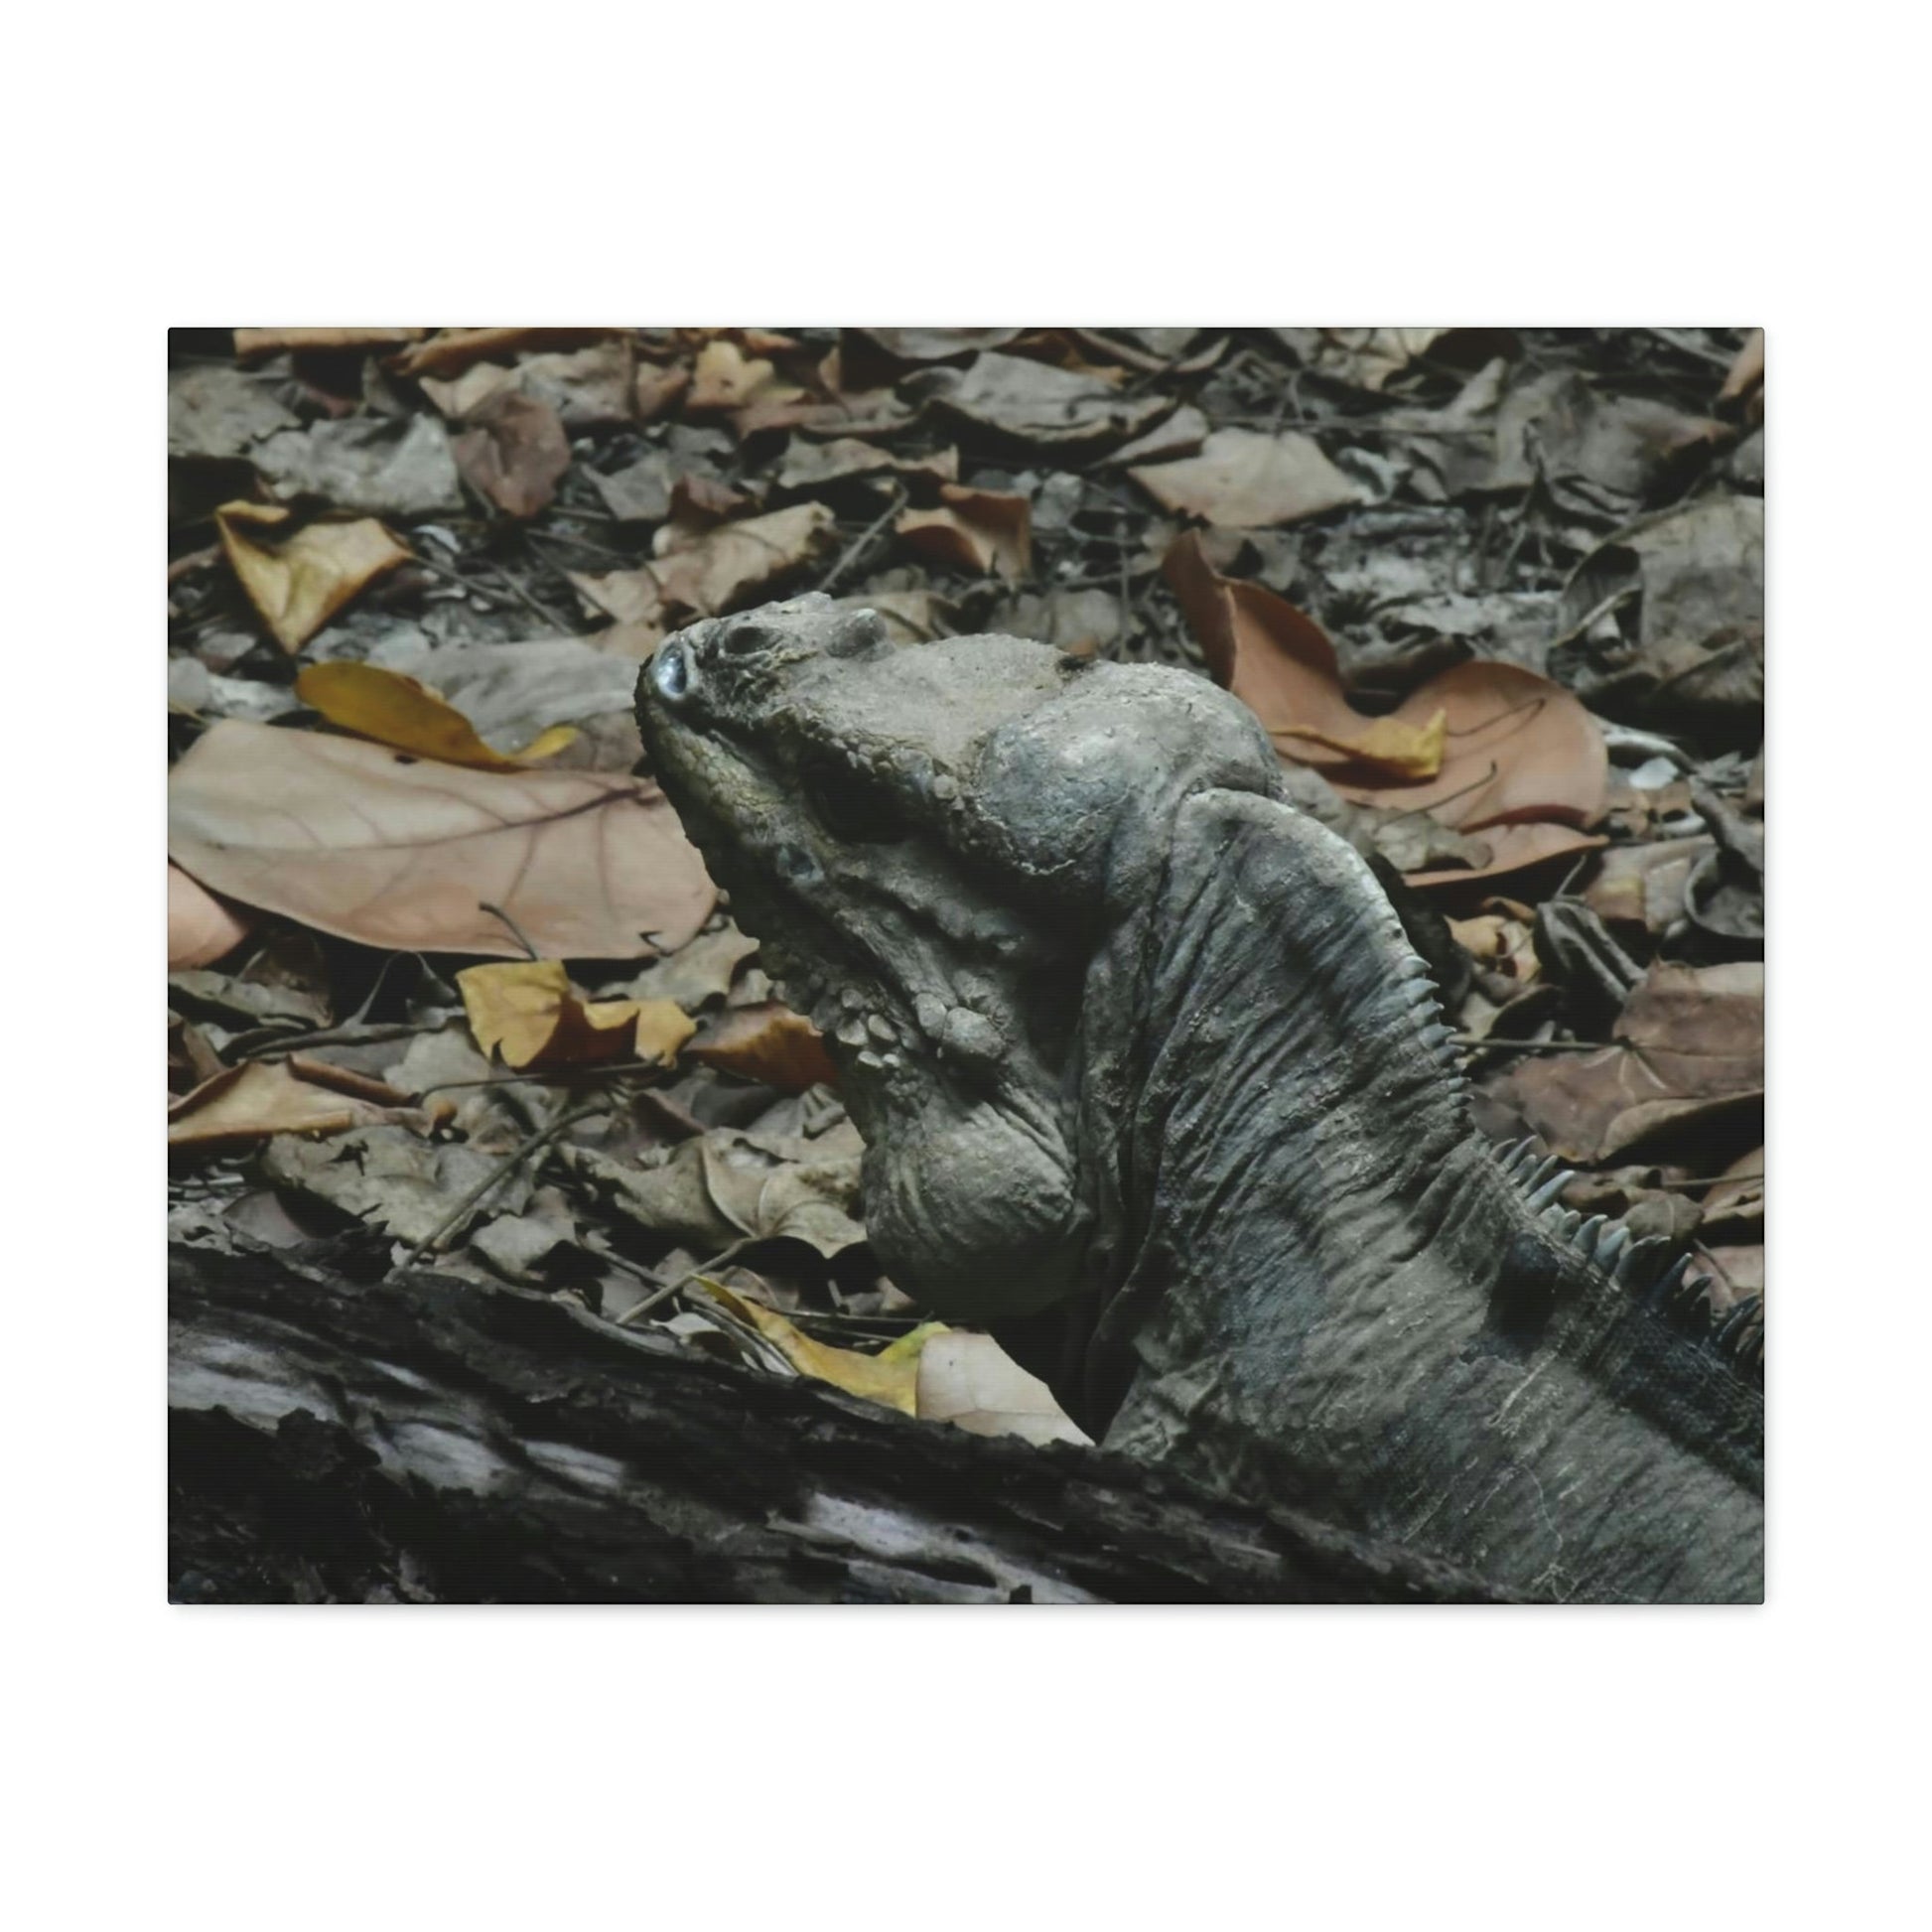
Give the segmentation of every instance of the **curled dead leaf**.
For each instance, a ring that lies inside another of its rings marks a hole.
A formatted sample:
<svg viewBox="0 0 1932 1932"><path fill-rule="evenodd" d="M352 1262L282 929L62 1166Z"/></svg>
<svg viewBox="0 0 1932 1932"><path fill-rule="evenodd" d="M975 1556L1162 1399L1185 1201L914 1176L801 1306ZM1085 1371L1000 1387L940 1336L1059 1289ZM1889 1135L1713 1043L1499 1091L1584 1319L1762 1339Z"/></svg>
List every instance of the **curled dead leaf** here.
<svg viewBox="0 0 1932 1932"><path fill-rule="evenodd" d="M1024 578L1031 572L1031 506L1027 495L944 483L940 489L941 508L905 511L895 526L907 547L922 555L980 573L996 572L1010 579Z"/></svg>
<svg viewBox="0 0 1932 1932"><path fill-rule="evenodd" d="M537 960L474 966L457 974L457 981L478 1045L517 1070L630 1057L670 1060L696 1028L677 1006L667 1001L585 1002L572 985L561 960Z"/></svg>
<svg viewBox="0 0 1932 1932"><path fill-rule="evenodd" d="M334 660L303 667L295 686L301 699L333 723L382 744L449 763L486 770L509 771L550 757L574 741L578 733L568 725L548 728L514 755L499 753L482 739L467 717L436 691L409 676L362 662Z"/></svg>
<svg viewBox="0 0 1932 1932"><path fill-rule="evenodd" d="M703 926L716 893L657 786L639 779L574 771L487 772L426 760L361 741L222 720L206 733L169 774L170 853L177 864L213 892L368 945L512 957L524 950L483 902L500 907L543 953L560 958L635 958L682 945Z"/></svg>
<svg viewBox="0 0 1932 1932"><path fill-rule="evenodd" d="M1400 810L1428 810L1445 824L1466 831L1530 820L1586 827L1602 815L1608 757L1595 724L1571 692L1519 666L1489 659L1460 663L1425 682L1383 721L1355 711L1344 696L1335 649L1321 628L1290 602L1258 584L1221 577L1208 562L1198 533L1188 533L1170 550L1163 568L1216 679L1254 710L1284 756L1319 768L1343 799ZM1376 723L1428 729L1440 710L1447 750L1435 776L1420 782L1361 759L1359 749Z"/></svg>
<svg viewBox="0 0 1932 1932"><path fill-rule="evenodd" d="M214 520L222 549L243 588L277 642L293 653L372 580L411 559L412 553L375 519L321 515L304 521L287 507L232 501L216 510Z"/></svg>

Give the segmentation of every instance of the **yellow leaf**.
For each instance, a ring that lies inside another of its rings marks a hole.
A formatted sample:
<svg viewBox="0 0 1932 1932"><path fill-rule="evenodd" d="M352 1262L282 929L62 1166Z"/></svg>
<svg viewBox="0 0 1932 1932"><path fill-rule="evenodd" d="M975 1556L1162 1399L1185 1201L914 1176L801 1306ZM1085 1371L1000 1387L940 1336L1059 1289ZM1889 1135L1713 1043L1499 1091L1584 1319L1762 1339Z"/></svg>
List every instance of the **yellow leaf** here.
<svg viewBox="0 0 1932 1932"><path fill-rule="evenodd" d="M292 654L374 578L411 559L412 553L375 519L324 515L299 523L289 508L234 500L215 510L215 523L222 548L242 587L276 639Z"/></svg>
<svg viewBox="0 0 1932 1932"><path fill-rule="evenodd" d="M1345 754L1357 763L1371 765L1394 776L1420 781L1434 778L1441 770L1447 747L1447 710L1439 708L1424 726L1416 727L1394 717L1375 718L1363 732L1348 738L1333 736L1314 726L1289 726L1278 728L1274 735L1307 740Z"/></svg>
<svg viewBox="0 0 1932 1932"><path fill-rule="evenodd" d="M669 1064L696 1031L696 1025L676 1002L666 999L650 999L628 1003L635 1011L634 1042L636 1057Z"/></svg>
<svg viewBox="0 0 1932 1932"><path fill-rule="evenodd" d="M297 696L335 724L382 744L445 762L486 770L511 771L559 752L578 737L574 727L552 726L516 754L499 753L481 738L468 719L441 694L412 677L364 663L332 661L305 666L296 679Z"/></svg>
<svg viewBox="0 0 1932 1932"><path fill-rule="evenodd" d="M483 1051L496 1050L505 1064L519 1070L539 1065L590 1063L634 1052L639 1058L670 1059L696 1028L672 1002L623 1000L586 1004L570 984L563 962L550 960L480 965L456 975L474 1034Z"/></svg>
<svg viewBox="0 0 1932 1932"><path fill-rule="evenodd" d="M742 1297L706 1276L697 1283L732 1314L752 1325L777 1347L801 1374L824 1380L852 1394L897 1409L909 1416L916 1415L920 1354L927 1339L945 1332L943 1324L926 1323L875 1356L812 1340L776 1311Z"/></svg>

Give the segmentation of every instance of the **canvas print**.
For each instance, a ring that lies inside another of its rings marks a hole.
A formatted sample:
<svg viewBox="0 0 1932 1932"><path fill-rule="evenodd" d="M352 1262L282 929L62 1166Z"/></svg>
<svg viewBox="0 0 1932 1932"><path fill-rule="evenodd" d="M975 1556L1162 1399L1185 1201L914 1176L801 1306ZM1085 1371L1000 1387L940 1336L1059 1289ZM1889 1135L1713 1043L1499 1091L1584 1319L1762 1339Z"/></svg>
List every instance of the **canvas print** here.
<svg viewBox="0 0 1932 1932"><path fill-rule="evenodd" d="M1764 332L1744 327L243 328L171 332L168 368L169 1597L207 1602L1757 1602L1763 1600L1764 1120Z"/></svg>

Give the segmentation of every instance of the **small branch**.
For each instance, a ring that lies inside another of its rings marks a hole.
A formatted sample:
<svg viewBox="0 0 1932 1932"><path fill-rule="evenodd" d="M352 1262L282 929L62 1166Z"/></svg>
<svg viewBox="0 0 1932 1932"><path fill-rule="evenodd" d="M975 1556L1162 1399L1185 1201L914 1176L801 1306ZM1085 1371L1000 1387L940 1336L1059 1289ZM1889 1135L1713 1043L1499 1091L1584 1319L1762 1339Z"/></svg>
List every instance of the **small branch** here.
<svg viewBox="0 0 1932 1932"><path fill-rule="evenodd" d="M464 1225L477 1206L528 1159L543 1152L569 1127L603 1109L602 1102L569 1111L527 1139L472 1189L467 1192L441 1224L412 1251L402 1266L415 1268L428 1255L439 1251L445 1242Z"/></svg>
<svg viewBox="0 0 1932 1932"><path fill-rule="evenodd" d="M908 499L903 488L895 483L892 497L883 511L853 541L818 585L817 590L828 595L833 587L857 561L881 531L904 506Z"/></svg>
<svg viewBox="0 0 1932 1932"><path fill-rule="evenodd" d="M753 1243L757 1237L745 1236L707 1260L693 1266L682 1275L662 1284L648 1296L619 1316L613 1325L626 1326L636 1321L700 1276L712 1273L729 1262Z"/></svg>

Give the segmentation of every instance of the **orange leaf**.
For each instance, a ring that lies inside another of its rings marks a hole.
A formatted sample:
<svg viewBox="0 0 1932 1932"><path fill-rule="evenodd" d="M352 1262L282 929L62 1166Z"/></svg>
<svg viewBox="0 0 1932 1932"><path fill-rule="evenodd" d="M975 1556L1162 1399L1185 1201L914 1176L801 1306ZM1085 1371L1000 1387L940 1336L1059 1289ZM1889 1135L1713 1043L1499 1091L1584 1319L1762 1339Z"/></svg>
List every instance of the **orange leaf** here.
<svg viewBox="0 0 1932 1932"><path fill-rule="evenodd" d="M816 1084L837 1085L837 1073L819 1034L809 1021L782 1005L774 1002L729 1010L689 1051L689 1059L767 1084L785 1093L798 1093Z"/></svg>
<svg viewBox="0 0 1932 1932"><path fill-rule="evenodd" d="M1464 832L1517 821L1551 820L1581 828L1602 816L1608 758L1600 734L1583 705L1566 689L1517 665L1491 660L1465 661L1426 681L1383 721L1355 711L1344 696L1334 647L1320 627L1290 602L1259 585L1221 577L1207 562L1197 534L1190 533L1171 548L1163 568L1217 680L1253 709L1286 758L1322 769L1342 798L1399 810L1427 809L1442 822ZM1434 777L1408 780L1363 759L1357 749L1377 722L1427 730L1442 711L1446 753Z"/></svg>

